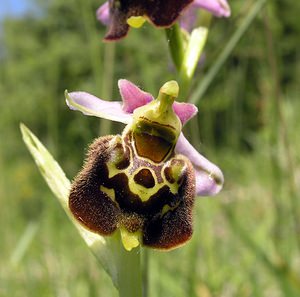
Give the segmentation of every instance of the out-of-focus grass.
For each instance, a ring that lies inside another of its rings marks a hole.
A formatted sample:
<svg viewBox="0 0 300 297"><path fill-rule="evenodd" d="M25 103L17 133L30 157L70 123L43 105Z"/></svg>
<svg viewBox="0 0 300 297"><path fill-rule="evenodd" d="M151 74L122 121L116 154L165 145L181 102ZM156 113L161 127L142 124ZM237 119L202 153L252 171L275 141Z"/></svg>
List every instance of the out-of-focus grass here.
<svg viewBox="0 0 300 297"><path fill-rule="evenodd" d="M226 181L224 189L216 198L198 198L195 209L195 233L193 239L183 248L167 253L150 251L150 296L199 296L203 297L218 296L226 297L237 296L299 296L300 257L297 242L300 233L292 217L294 211L300 211L293 203L299 204L299 196L291 197L291 185L294 181L299 193L300 175L299 109L299 53L295 50L300 28L294 0L269 4L246 33L207 91L199 106L199 115L186 129L185 134L193 140L195 145L223 169ZM83 159L85 146L98 134L100 121L67 111L63 96L64 89L88 91L100 96L111 91L102 89L104 50L101 43L103 28L94 21L94 11L100 3L91 0L86 6L82 0L78 6L70 0L64 2L56 0L47 8L44 16L38 20L30 17L17 20L7 20L3 26L1 54L5 59L0 59L0 236L0 296L118 296L111 281L88 250L41 178L21 139L18 122L24 122L40 137L71 177L79 170ZM112 90L114 99L119 98L116 85L117 78L127 78L155 94L162 83L176 75L171 65L163 32L147 25L139 30L131 30L127 39L116 45ZM210 30L206 52L206 62L198 71L195 86L211 66L229 37L237 29L254 1L232 1L233 19L216 21ZM288 137L291 158L295 169L295 181L291 180L283 134ZM281 107L287 128L284 132L277 113L276 96L282 98ZM270 57L270 43L266 19L266 10L273 38L273 61ZM121 131L119 125L112 125L112 132ZM277 79L274 73L272 63L277 62ZM193 128L199 123L199 130ZM281 87L276 92L274 86Z"/></svg>

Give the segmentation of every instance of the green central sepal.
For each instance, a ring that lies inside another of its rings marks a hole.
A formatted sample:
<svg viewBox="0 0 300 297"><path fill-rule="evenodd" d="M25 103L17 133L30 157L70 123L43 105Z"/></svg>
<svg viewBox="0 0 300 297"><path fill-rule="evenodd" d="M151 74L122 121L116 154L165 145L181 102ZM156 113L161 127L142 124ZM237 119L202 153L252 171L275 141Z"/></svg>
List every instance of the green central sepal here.
<svg viewBox="0 0 300 297"><path fill-rule="evenodd" d="M169 81L162 86L160 90L157 98L148 104L139 108L134 111L132 124L127 130L132 131L137 151L138 154L142 157L148 158L157 163L161 162L171 155L181 131L182 125L180 120L173 110L172 106L179 93L179 87L176 81Z"/></svg>

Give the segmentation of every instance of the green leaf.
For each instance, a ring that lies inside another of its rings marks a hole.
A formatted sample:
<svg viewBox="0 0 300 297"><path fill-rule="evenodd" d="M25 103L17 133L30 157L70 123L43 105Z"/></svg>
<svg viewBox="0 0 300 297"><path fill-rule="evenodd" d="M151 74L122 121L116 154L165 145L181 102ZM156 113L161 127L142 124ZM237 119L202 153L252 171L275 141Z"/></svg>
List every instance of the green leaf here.
<svg viewBox="0 0 300 297"><path fill-rule="evenodd" d="M68 197L71 183L70 182L59 165L48 151L35 135L22 123L20 127L23 138L26 145L37 165L43 177L53 193L58 199L61 205L72 222L77 229L87 245L91 250L99 261L103 267L110 276L115 286L118 287L118 272L120 249L122 248L115 236L110 238L105 238L89 231L79 224L73 217L68 207Z"/></svg>

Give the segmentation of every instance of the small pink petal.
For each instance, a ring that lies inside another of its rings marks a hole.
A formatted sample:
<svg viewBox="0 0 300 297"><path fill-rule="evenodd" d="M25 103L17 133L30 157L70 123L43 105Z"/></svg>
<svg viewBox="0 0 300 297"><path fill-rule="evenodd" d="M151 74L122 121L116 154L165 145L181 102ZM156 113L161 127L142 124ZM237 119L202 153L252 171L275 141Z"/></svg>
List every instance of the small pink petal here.
<svg viewBox="0 0 300 297"><path fill-rule="evenodd" d="M183 125L194 116L196 115L198 111L197 107L193 104L189 103L183 103L175 101L173 104L173 109L181 121L182 125Z"/></svg>
<svg viewBox="0 0 300 297"><path fill-rule="evenodd" d="M192 3L197 7L202 8L209 11L213 14L218 17L229 17L231 13L230 7L228 4L226 0L196 0Z"/></svg>
<svg viewBox="0 0 300 297"><path fill-rule="evenodd" d="M70 109L74 110L78 110L82 112L82 113L86 115L93 116L110 120L120 122L127 124L131 122L131 114L125 112L122 108L122 102L114 101L105 101L98 98L97 97L85 92L73 92L69 93L65 93L66 98L66 102Z"/></svg>
<svg viewBox="0 0 300 297"><path fill-rule="evenodd" d="M110 20L109 3L107 0L106 2L97 9L96 15L98 20L103 24L107 26L108 24L109 26Z"/></svg>
<svg viewBox="0 0 300 297"><path fill-rule="evenodd" d="M215 195L222 189L224 181L223 175L220 169L200 154L197 151L189 142L184 136L183 133L181 133L175 148L176 152L184 155L189 158L193 165L195 170L196 180L196 194L200 196L208 196Z"/></svg>
<svg viewBox="0 0 300 297"><path fill-rule="evenodd" d="M139 107L145 105L154 99L152 95L148 93L143 91L134 84L131 82L125 79L120 79L118 82L120 93L122 97L123 103L123 110L128 113L133 113L134 110Z"/></svg>

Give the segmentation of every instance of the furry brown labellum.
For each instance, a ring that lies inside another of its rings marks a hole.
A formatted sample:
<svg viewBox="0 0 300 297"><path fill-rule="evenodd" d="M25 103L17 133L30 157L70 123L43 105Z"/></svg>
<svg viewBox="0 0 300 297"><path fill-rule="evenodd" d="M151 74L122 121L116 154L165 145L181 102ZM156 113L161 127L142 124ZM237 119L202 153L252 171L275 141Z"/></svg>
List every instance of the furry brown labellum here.
<svg viewBox="0 0 300 297"><path fill-rule="evenodd" d="M173 82L169 82L161 88L158 98L150 103L135 110L132 123L126 126L122 135L100 137L90 146L86 162L82 170L75 179L72 185L69 200L69 206L76 219L90 230L103 235L111 235L119 228L125 249L130 250L140 244L160 249L172 249L186 242L192 236L192 212L195 194L195 175L191 162L184 156L174 154L174 147L181 131L181 125L180 121L173 111L172 104L176 96L171 92L176 86Z"/></svg>

